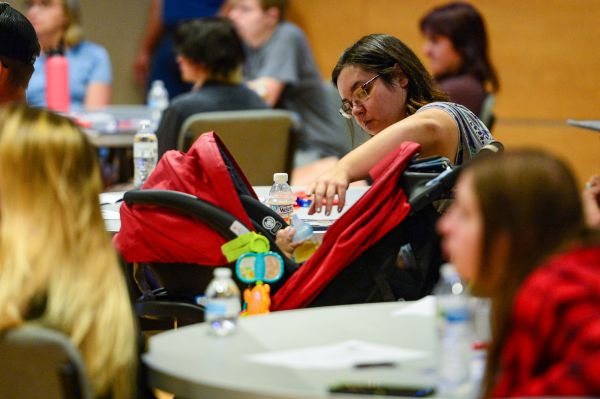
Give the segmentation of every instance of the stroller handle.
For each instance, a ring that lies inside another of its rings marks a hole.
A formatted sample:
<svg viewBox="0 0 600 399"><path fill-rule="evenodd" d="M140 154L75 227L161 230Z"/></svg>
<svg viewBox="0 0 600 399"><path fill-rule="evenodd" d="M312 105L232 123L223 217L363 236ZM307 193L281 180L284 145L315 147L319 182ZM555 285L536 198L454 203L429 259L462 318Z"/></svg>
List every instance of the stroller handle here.
<svg viewBox="0 0 600 399"><path fill-rule="evenodd" d="M178 191L166 190L133 190L125 193L123 198L125 203L129 206L134 205L148 205L165 207L198 219L216 231L227 240L231 240L244 233L249 231L245 225L234 216L220 208L210 203L192 195ZM240 226L244 228L239 231ZM232 229L232 226L237 227Z"/></svg>

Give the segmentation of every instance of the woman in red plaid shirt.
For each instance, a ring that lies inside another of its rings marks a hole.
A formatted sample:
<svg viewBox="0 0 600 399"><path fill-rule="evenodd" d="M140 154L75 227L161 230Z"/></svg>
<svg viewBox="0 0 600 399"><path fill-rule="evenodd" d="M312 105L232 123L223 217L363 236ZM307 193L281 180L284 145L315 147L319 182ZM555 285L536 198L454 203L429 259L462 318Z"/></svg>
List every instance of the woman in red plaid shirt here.
<svg viewBox="0 0 600 399"><path fill-rule="evenodd" d="M492 297L492 337L482 389L482 397L579 396L600 396L600 237L585 228L579 192L573 176L565 165L550 155L537 151L520 151L473 161L465 170L457 185L455 202L439 223L444 249L463 277L470 279L475 294Z"/></svg>

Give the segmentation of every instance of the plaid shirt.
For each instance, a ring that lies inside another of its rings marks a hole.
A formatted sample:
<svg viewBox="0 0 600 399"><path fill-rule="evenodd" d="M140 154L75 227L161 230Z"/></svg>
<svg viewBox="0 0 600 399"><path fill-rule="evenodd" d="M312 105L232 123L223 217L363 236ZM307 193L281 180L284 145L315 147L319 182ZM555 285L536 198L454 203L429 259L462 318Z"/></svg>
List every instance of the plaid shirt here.
<svg viewBox="0 0 600 399"><path fill-rule="evenodd" d="M512 329L508 336L502 355L499 379L493 395L497 397L520 396L600 396L600 246L585 248L581 248L556 256L534 271L524 282L515 299L512 320Z"/></svg>

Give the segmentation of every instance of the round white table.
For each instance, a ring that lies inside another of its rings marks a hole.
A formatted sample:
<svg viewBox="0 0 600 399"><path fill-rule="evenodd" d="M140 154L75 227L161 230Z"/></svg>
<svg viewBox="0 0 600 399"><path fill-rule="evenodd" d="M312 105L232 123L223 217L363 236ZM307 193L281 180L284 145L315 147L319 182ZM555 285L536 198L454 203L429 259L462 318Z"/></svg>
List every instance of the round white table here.
<svg viewBox="0 0 600 399"><path fill-rule="evenodd" d="M149 382L151 386L173 393L179 398L321 398L330 396L329 387L343 383L420 386L435 385L434 360L434 320L432 312L420 314L405 307L417 308L410 302L388 303L326 307L273 313L266 315L242 318L235 333L227 338L210 335L204 323L158 334L150 339L149 351L142 358L149 368ZM294 350L307 351L319 347L335 345L349 340L384 346L392 352L404 349L422 351L416 358L375 366L376 360L367 367L356 367L357 364L333 368L301 368L261 363L251 359L252 355ZM338 398L358 396L336 394ZM403 315L393 315L400 310Z"/></svg>

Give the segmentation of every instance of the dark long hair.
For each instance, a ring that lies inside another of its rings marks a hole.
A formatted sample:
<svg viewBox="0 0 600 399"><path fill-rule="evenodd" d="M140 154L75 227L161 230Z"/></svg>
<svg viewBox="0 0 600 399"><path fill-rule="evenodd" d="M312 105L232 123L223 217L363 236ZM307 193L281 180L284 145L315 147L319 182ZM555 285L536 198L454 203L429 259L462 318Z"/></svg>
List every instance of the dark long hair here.
<svg viewBox="0 0 600 399"><path fill-rule="evenodd" d="M342 69L348 66L356 66L366 71L381 74L381 78L389 86L394 85L394 79L400 77L395 74L388 71L395 71L395 65L399 66L399 73L404 74L408 80L407 97L407 116L413 114L423 105L436 101L448 101L447 95L440 91L436 84L414 52L401 41L395 37L383 34L372 34L363 37L350 47L345 50L336 64L332 72L332 81L337 87L337 81Z"/></svg>
<svg viewBox="0 0 600 399"><path fill-rule="evenodd" d="M489 83L492 91L497 92L500 86L497 74L490 60L488 52L488 42L485 24L481 15L472 5L462 2L454 2L434 8L420 20L420 29L422 33L447 37L461 57L462 65L458 73L472 75L484 84Z"/></svg>
<svg viewBox="0 0 600 399"><path fill-rule="evenodd" d="M550 256L563 250L574 243L585 239L598 240L585 227L579 192L576 181L568 167L554 156L537 150L519 150L501 155L474 159L464 170L464 175L469 174L472 178L472 187L478 202L483 221L482 251L477 278L472 282L474 292L492 299L491 325L492 340L488 353L486 369L482 389L482 397L490 397L497 381L502 351L511 328L511 316L515 297L525 279ZM507 253L501 264L495 261L493 247L503 239L507 239Z"/></svg>

